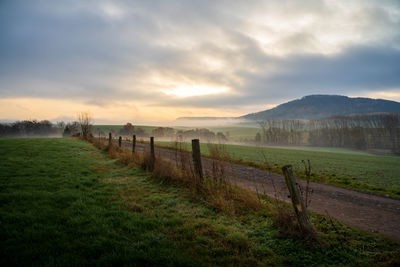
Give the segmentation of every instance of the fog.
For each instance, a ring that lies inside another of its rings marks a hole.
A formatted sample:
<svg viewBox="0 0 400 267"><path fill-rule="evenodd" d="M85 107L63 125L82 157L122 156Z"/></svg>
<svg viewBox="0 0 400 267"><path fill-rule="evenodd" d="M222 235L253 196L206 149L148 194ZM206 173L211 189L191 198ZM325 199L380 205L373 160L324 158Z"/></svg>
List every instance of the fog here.
<svg viewBox="0 0 400 267"><path fill-rule="evenodd" d="M63 137L62 133L58 134L53 134L45 135L29 134L21 135L17 134L11 135L2 135L0 138L36 138L34 139L41 138L63 138Z"/></svg>
<svg viewBox="0 0 400 267"><path fill-rule="evenodd" d="M18 121L11 123L0 123L0 137L11 138L58 138L62 137L65 129L65 123L59 122L61 123L54 124L47 120L38 121L36 120L26 120L22 121Z"/></svg>
<svg viewBox="0 0 400 267"><path fill-rule="evenodd" d="M179 118L173 122L172 121L171 126L194 127L194 128L203 127L207 128L208 127L240 127L244 125L245 124L254 124L254 122L243 119L237 118L216 118L210 117L198 118L195 117L191 118Z"/></svg>

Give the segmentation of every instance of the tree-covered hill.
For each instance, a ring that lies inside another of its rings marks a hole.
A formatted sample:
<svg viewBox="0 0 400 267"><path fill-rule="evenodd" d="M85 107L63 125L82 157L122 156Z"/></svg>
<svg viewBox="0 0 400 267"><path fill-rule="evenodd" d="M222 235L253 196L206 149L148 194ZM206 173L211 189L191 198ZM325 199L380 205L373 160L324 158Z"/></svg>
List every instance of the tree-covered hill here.
<svg viewBox="0 0 400 267"><path fill-rule="evenodd" d="M400 103L398 102L380 99L362 98L351 98L346 96L334 95L311 95L276 106L278 107L267 110L245 115L239 118L254 120L263 120L286 119L309 119L322 118L339 115L378 113L384 112L387 113L400 113Z"/></svg>

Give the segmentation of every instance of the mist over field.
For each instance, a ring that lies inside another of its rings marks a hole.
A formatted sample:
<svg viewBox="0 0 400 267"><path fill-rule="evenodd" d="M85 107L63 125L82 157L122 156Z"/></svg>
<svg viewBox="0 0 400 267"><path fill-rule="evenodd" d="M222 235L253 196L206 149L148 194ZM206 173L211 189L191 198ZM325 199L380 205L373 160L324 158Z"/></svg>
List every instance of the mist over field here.
<svg viewBox="0 0 400 267"><path fill-rule="evenodd" d="M235 125L241 121L233 118L210 118L212 119L204 118L186 118L182 117L184 118L179 118L172 124L175 126L197 127L220 126L230 126ZM246 120L242 120L243 123Z"/></svg>
<svg viewBox="0 0 400 267"><path fill-rule="evenodd" d="M0 0L0 266L400 266L400 0L249 0L243 1L221 0L56 0Z"/></svg>

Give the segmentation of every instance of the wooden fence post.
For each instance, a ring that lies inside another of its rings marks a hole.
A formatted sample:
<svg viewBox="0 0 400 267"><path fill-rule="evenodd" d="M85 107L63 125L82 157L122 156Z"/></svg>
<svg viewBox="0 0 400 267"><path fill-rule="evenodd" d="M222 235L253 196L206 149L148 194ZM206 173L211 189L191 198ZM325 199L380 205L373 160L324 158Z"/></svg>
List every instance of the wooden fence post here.
<svg viewBox="0 0 400 267"><path fill-rule="evenodd" d="M200 145L199 139L193 139L192 142L192 151L193 161L195 173L199 178L202 183L203 180L203 173L201 160Z"/></svg>
<svg viewBox="0 0 400 267"><path fill-rule="evenodd" d="M295 177L292 169L292 165L285 165L282 169L285 179L287 185L289 190L294 210L302 232L304 236L308 239L316 239L317 237L316 233L309 220L307 212L300 193L296 183Z"/></svg>
<svg viewBox="0 0 400 267"><path fill-rule="evenodd" d="M151 154L151 158L154 165L155 160L155 156L154 143L154 137L150 137L150 144Z"/></svg>
<svg viewBox="0 0 400 267"><path fill-rule="evenodd" d="M111 146L112 142L112 135L110 131L109 133L109 146Z"/></svg>
<svg viewBox="0 0 400 267"><path fill-rule="evenodd" d="M122 138L123 137L119 136L118 143L118 144L120 148L122 143Z"/></svg>
<svg viewBox="0 0 400 267"><path fill-rule="evenodd" d="M132 144L132 154L136 153L135 152L136 140L136 135L133 135Z"/></svg>

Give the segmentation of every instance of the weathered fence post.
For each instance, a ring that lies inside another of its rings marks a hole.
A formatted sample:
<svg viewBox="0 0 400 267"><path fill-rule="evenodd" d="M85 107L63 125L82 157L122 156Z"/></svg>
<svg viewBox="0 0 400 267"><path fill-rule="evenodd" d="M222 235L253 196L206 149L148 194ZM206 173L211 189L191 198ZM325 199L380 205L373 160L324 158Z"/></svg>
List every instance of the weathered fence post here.
<svg viewBox="0 0 400 267"><path fill-rule="evenodd" d="M150 150L151 154L151 158L154 165L155 160L155 156L154 143L154 137L150 137L150 146L151 152Z"/></svg>
<svg viewBox="0 0 400 267"><path fill-rule="evenodd" d="M133 135L132 144L132 154L136 153L135 152L136 142L136 135Z"/></svg>
<svg viewBox="0 0 400 267"><path fill-rule="evenodd" d="M193 139L192 142L192 151L193 161L195 173L199 178L202 183L203 180L203 173L201 160L200 145L199 139Z"/></svg>
<svg viewBox="0 0 400 267"><path fill-rule="evenodd" d="M118 144L120 148L122 143L122 138L123 137L119 136L118 143Z"/></svg>
<svg viewBox="0 0 400 267"><path fill-rule="evenodd" d="M109 146L111 146L112 142L112 135L110 131L109 133Z"/></svg>
<svg viewBox="0 0 400 267"><path fill-rule="evenodd" d="M293 175L292 165L285 165L282 169L285 179L287 185L289 190L292 202L301 230L306 238L316 239L317 235L309 220L307 212L300 193L298 187L296 186L296 182L294 174Z"/></svg>
<svg viewBox="0 0 400 267"><path fill-rule="evenodd" d="M156 155L154 151L154 138L152 135L150 138L150 150L151 164L151 168L153 171L154 167L154 163L156 162Z"/></svg>

